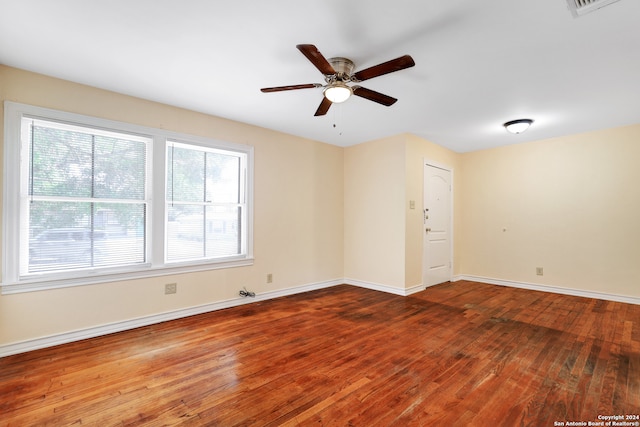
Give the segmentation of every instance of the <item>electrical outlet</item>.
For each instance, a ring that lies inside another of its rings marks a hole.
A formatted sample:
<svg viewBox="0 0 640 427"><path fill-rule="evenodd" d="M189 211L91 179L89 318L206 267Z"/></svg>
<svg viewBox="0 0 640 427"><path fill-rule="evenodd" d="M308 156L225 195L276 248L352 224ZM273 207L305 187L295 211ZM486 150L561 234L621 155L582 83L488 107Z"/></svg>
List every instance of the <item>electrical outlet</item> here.
<svg viewBox="0 0 640 427"><path fill-rule="evenodd" d="M165 284L165 294L176 294L177 292L177 283L172 283L168 284Z"/></svg>
<svg viewBox="0 0 640 427"><path fill-rule="evenodd" d="M272 273L268 273L266 279L266 283L272 283L273 281L273 275Z"/></svg>
<svg viewBox="0 0 640 427"><path fill-rule="evenodd" d="M541 276L543 276L543 267L536 267L536 275Z"/></svg>

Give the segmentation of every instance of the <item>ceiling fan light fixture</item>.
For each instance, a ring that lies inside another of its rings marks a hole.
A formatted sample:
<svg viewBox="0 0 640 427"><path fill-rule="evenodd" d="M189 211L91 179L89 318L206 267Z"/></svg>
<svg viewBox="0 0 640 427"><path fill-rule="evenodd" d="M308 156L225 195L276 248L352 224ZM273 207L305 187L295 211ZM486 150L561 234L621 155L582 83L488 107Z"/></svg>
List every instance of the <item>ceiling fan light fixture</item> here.
<svg viewBox="0 0 640 427"><path fill-rule="evenodd" d="M346 101L353 93L351 88L342 82L338 81L331 84L324 90L324 95L327 99L333 103L340 103Z"/></svg>
<svg viewBox="0 0 640 427"><path fill-rule="evenodd" d="M517 119L519 120L514 120L506 122L503 125L508 132L515 134L519 134L525 131L530 127L534 120L528 119Z"/></svg>

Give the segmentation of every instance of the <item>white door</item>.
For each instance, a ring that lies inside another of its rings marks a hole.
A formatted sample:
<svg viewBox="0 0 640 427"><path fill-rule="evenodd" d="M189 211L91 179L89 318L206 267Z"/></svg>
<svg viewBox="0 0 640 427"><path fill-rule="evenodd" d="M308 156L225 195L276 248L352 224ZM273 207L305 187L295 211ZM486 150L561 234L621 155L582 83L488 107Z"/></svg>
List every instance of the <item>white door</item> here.
<svg viewBox="0 0 640 427"><path fill-rule="evenodd" d="M451 171L447 170L425 163L424 174L424 193L423 222L424 226L423 253L423 285L430 286L451 280L452 267L451 216L452 195L451 180Z"/></svg>

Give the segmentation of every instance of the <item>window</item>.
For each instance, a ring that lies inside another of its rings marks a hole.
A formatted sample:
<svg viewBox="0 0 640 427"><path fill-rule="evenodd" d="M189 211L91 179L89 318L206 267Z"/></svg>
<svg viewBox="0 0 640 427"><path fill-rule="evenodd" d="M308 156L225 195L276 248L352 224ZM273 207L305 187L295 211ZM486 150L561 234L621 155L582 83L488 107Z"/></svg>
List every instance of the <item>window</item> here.
<svg viewBox="0 0 640 427"><path fill-rule="evenodd" d="M128 134L102 131L97 129L23 116L21 126L23 152L27 154L23 160L29 165L22 165L20 181L28 188L21 195L19 223L20 241L28 250L28 256L20 257L20 276L26 276L32 273L79 269L106 266L121 266L145 263L145 226L148 201L146 195L147 182L146 163L151 139Z"/></svg>
<svg viewBox="0 0 640 427"><path fill-rule="evenodd" d="M244 243L242 237L244 227L245 197L241 171L245 169L244 164L245 156L227 151L194 146L171 141L168 147L167 158L167 227L167 262L192 259L215 258L242 254Z"/></svg>
<svg viewBox="0 0 640 427"><path fill-rule="evenodd" d="M163 274L252 264L251 206L252 147L213 140L7 102L5 106L5 148L3 270L3 293L91 283Z"/></svg>

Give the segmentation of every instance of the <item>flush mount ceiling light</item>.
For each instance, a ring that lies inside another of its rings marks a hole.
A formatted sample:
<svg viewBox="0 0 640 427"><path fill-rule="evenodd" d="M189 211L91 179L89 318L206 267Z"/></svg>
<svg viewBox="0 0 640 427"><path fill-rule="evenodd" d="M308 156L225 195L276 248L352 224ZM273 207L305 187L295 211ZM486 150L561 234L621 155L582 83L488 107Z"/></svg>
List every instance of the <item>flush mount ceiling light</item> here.
<svg viewBox="0 0 640 427"><path fill-rule="evenodd" d="M352 94L352 89L344 83L340 81L335 81L337 82L332 83L324 89L324 95L327 99L333 103L340 103L346 101Z"/></svg>
<svg viewBox="0 0 640 427"><path fill-rule="evenodd" d="M503 124L503 125L508 132L515 134L519 134L523 132L528 129L533 122L533 120L529 119L520 119L516 120L509 121Z"/></svg>

